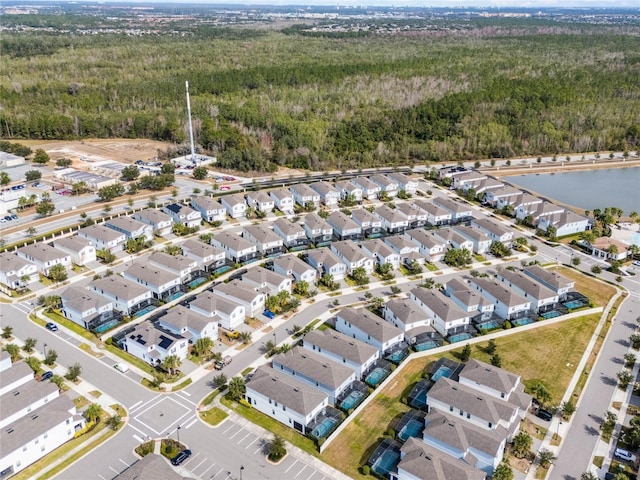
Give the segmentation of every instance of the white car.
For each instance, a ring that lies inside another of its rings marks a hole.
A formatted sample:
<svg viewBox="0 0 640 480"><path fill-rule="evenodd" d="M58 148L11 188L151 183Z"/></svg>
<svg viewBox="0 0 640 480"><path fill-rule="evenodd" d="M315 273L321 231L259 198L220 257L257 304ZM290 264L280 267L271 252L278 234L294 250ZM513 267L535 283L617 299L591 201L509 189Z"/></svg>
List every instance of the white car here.
<svg viewBox="0 0 640 480"><path fill-rule="evenodd" d="M616 448L614 454L614 456L626 461L632 462L632 463L636 461L636 456L628 451L620 448Z"/></svg>
<svg viewBox="0 0 640 480"><path fill-rule="evenodd" d="M114 368L122 373L127 373L129 370L129 366L123 363L116 363L114 366Z"/></svg>

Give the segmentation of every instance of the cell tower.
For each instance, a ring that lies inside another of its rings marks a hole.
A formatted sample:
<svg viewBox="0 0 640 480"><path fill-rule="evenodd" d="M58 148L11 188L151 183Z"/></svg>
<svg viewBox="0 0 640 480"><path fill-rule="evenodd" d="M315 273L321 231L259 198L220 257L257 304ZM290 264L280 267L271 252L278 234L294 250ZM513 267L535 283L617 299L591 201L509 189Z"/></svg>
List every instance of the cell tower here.
<svg viewBox="0 0 640 480"><path fill-rule="evenodd" d="M191 156L191 160L194 165L197 163L195 155L194 144L192 124L190 104L189 89L189 84L186 80L186 98L187 102L188 120L189 130L190 142Z"/></svg>

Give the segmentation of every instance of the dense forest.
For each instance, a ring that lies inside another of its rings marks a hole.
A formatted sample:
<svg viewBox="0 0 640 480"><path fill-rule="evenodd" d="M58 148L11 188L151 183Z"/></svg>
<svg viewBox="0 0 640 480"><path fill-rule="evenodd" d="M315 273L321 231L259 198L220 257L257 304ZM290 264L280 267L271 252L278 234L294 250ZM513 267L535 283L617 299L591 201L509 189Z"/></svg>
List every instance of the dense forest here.
<svg viewBox="0 0 640 480"><path fill-rule="evenodd" d="M406 31L383 35L310 35L295 27L281 30L196 27L187 35L61 34L50 32L6 32L2 35L0 62L0 137L8 139L72 139L94 137L150 138L180 143L187 138L184 81L189 80L196 141L202 150L217 155L222 166L265 171L283 165L314 169L345 168L419 162L610 150L638 150L640 140L640 27L606 28L584 25L565 30L541 24L492 25L485 23L460 30Z"/></svg>

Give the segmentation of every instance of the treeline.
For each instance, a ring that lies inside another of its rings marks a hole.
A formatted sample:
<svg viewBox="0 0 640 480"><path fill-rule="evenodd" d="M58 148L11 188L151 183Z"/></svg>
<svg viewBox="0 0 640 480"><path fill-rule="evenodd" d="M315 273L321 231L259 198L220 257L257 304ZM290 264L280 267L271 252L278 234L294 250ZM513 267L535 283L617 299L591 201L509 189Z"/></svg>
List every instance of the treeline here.
<svg viewBox="0 0 640 480"><path fill-rule="evenodd" d="M269 171L280 165L314 169L362 167L419 161L442 161L609 150L637 150L640 145L640 39L631 35L602 35L583 27L586 34L467 38L459 35L428 39L399 36L350 38L312 38L300 36L292 26L285 35L277 32L217 29L205 25L192 30L198 38L134 38L118 35L75 38L40 34L2 35L11 52L30 52L50 42L56 53L24 60L22 55L1 55L0 66L6 74L0 80L0 135L4 138L72 139L93 137L150 138L179 144L187 139L184 81L189 79L196 140L202 150L217 156L222 165L243 170Z"/></svg>

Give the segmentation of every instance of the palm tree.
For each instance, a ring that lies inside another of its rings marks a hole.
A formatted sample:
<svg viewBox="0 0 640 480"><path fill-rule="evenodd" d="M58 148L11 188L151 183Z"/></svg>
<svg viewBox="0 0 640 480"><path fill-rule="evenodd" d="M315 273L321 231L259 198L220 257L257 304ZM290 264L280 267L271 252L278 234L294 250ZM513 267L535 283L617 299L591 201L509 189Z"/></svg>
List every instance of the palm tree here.
<svg viewBox="0 0 640 480"><path fill-rule="evenodd" d="M4 348L5 351L10 355L11 359L12 363L13 362L17 361L20 355L20 349L18 345L14 344L7 344Z"/></svg>
<svg viewBox="0 0 640 480"><path fill-rule="evenodd" d="M89 422L93 423L98 420L103 411L101 406L97 403L93 403L88 406L84 412L84 416Z"/></svg>
<svg viewBox="0 0 640 480"><path fill-rule="evenodd" d="M229 393L233 400L239 401L243 396L246 390L245 382L243 378L238 376L234 376L231 380L228 387Z"/></svg>
<svg viewBox="0 0 640 480"><path fill-rule="evenodd" d="M179 367L182 363L180 359L177 355L169 355L163 359L162 364L164 369L169 371L172 376L175 370Z"/></svg>
<svg viewBox="0 0 640 480"><path fill-rule="evenodd" d="M199 357L207 357L214 345L214 343L212 339L208 337L202 337L197 340L194 344L193 349L194 353Z"/></svg>

